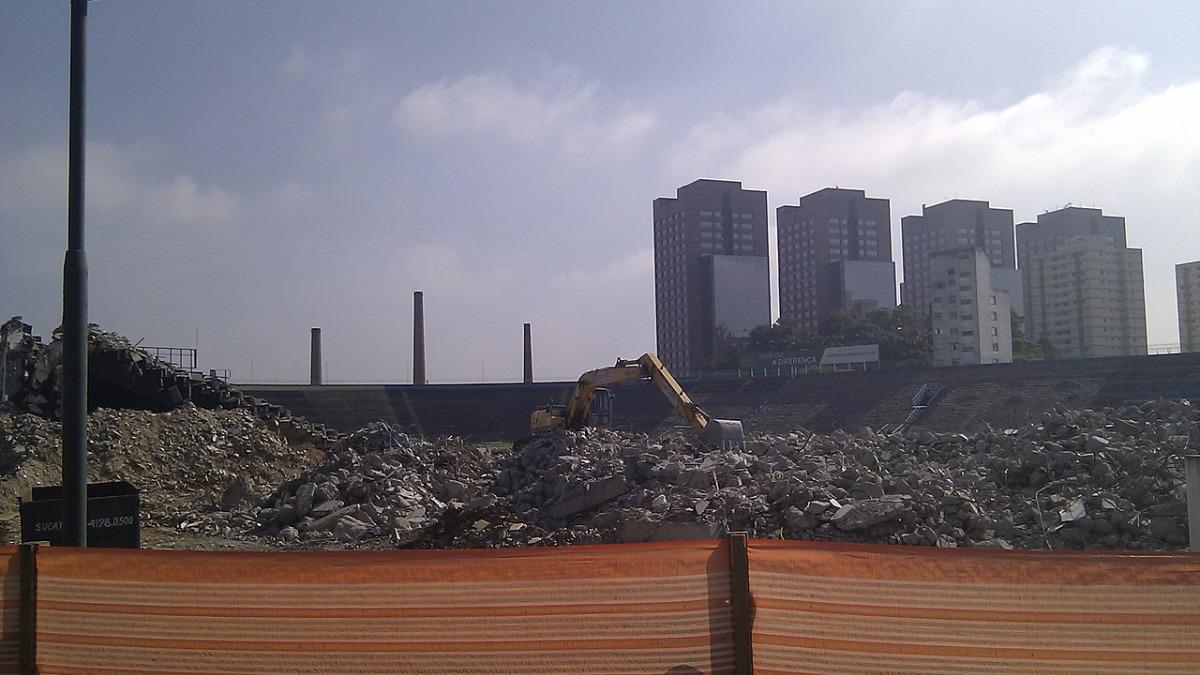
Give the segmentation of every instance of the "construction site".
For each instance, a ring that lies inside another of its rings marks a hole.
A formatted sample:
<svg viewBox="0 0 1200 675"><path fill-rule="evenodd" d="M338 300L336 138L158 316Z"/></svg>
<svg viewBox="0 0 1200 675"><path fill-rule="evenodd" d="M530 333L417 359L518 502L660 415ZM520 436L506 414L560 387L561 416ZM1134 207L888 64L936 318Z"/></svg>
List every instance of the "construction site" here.
<svg viewBox="0 0 1200 675"><path fill-rule="evenodd" d="M1200 352L934 367L882 361L877 343L770 356L774 364L677 378L656 354L623 355L567 381L535 381L532 324L523 324L523 382L432 384L426 367L424 295L413 292L412 381L400 384L326 384L321 328L310 328L307 384L234 383L228 371L202 368L196 348L148 346L92 323L85 326L82 380L62 326L45 337L16 315L0 328L0 669L23 672L509 672L691 673L696 672L1129 672L1194 672L1200 665L1200 556ZM68 538L69 409L84 413L86 513L84 542Z"/></svg>
<svg viewBox="0 0 1200 675"><path fill-rule="evenodd" d="M56 12L25 1L0 41L20 75L1 74L0 289L7 321L0 325L0 673L442 674L1200 673L1200 267L1186 213L1200 149L1175 122L1197 106L1189 40L1161 39L1192 7L1140 8L1137 22L1098 2L1092 24L1073 11L1034 5L1001 18L975 7L768 5L521 4L263 3L235 6L116 2L96 12L99 95L86 110L89 0L69 0ZM1167 67L1148 77L1151 57L1135 40L1150 40ZM58 223L65 214L66 248L58 268ZM989 25L988 46L965 25ZM424 290L431 292L428 363Z"/></svg>
<svg viewBox="0 0 1200 675"><path fill-rule="evenodd" d="M310 328L307 385L233 383L228 372L202 368L197 348L150 346L88 323L76 362L64 327L43 338L17 315L0 326L0 542L5 627L0 632L0 665L30 672L229 672L1124 672L1135 662L1154 672L1193 672L1200 663L1200 640L1190 630L1200 614L1200 409L1200 352L943 366L883 362L878 343L772 355L761 365L677 378L656 354L623 355L567 381L536 381L531 323L523 324L521 383L431 384L426 362L424 293L412 295L412 381L404 384L326 384L321 328ZM83 497L83 540L71 539L70 475L82 469L75 498ZM323 622L332 617L350 628L332 634Z"/></svg>
<svg viewBox="0 0 1200 675"><path fill-rule="evenodd" d="M209 374L177 368L112 333L94 327L88 344L91 369L89 435L92 481L133 480L141 492L143 539L151 546L258 550L500 547L714 538L740 530L759 538L1010 549L1171 550L1189 545L1183 458L1200 444L1200 414L1188 399L1200 399L1200 353L952 369L882 370L681 382L704 413L744 424L744 438L733 442L698 437L651 377L635 364L607 394L608 417L600 424L573 423L532 433L529 416L540 404L568 404L575 382L463 385L233 385ZM2 430L4 522L9 543L20 541L15 505L33 486L54 484L61 469L56 343L43 344L17 317L4 325L6 396Z"/></svg>

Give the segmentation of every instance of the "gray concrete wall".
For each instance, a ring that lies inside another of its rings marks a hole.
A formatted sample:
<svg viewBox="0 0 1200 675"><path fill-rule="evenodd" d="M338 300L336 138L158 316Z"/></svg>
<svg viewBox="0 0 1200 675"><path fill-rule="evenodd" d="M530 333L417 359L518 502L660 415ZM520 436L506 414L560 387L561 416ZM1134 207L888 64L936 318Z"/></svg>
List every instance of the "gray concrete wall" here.
<svg viewBox="0 0 1200 675"><path fill-rule="evenodd" d="M949 389L922 424L941 430L969 430L986 422L998 427L1034 420L1056 404L1079 408L1134 403L1156 398L1189 398L1200 403L1200 353L879 371L715 381L682 380L683 387L712 415L743 419L748 431L786 431L803 427L823 432L837 428L854 429L900 423L909 412L912 395L925 383L936 383ZM566 401L573 382L552 382L529 384L429 385L327 385L319 387L288 385L241 385L242 392L285 406L297 414L344 432L381 419L427 436L458 435L475 440L512 440L527 434L529 415L538 404ZM615 388L614 427L644 433L680 425L666 400L648 381Z"/></svg>

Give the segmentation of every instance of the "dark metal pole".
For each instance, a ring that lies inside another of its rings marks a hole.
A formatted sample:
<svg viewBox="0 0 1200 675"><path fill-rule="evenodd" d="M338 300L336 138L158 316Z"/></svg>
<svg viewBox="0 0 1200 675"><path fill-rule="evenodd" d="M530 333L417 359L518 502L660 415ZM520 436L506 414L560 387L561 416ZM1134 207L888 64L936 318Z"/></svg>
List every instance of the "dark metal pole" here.
<svg viewBox="0 0 1200 675"><path fill-rule="evenodd" d="M62 464L63 503L62 542L68 546L86 546L87 503L87 439L86 435L88 367L87 356L88 321L87 302L87 267L84 249L84 197L86 30L87 0L71 0L69 115L68 245L65 257L63 297L63 367L62 400L63 459Z"/></svg>
<svg viewBox="0 0 1200 675"><path fill-rule="evenodd" d="M748 551L748 535L744 532L731 532L729 536L729 547L731 580L731 615L733 626L734 667L736 675L751 675L754 671L753 662L753 613L749 574Z"/></svg>
<svg viewBox="0 0 1200 675"><path fill-rule="evenodd" d="M1194 552L1200 551L1200 455L1190 454L1185 456L1185 480L1186 500L1188 515L1189 539L1189 549Z"/></svg>

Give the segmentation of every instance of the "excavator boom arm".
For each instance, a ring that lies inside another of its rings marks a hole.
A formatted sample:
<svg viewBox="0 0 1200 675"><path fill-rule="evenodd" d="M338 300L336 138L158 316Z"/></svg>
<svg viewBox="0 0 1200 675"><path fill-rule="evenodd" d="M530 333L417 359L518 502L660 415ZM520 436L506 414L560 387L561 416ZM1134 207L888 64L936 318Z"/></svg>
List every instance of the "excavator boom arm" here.
<svg viewBox="0 0 1200 675"><path fill-rule="evenodd" d="M702 432L709 423L710 417L690 398L656 355L647 353L636 361L673 406L677 414L698 432Z"/></svg>
<svg viewBox="0 0 1200 675"><path fill-rule="evenodd" d="M581 376L573 390L560 424L568 429L577 430L587 426L591 410L592 394L597 388L613 386L630 381L649 378L668 399L678 415L697 431L702 440L718 444L740 444L743 439L743 429L740 421L715 419L702 410L686 393L658 357L649 352L634 360L617 359L615 366L588 371ZM534 428L553 423L548 421L535 421ZM539 418L535 416L535 420L548 420L554 418Z"/></svg>
<svg viewBox="0 0 1200 675"><path fill-rule="evenodd" d="M571 429L580 429L587 425L590 413L592 393L596 388L614 386L621 383L641 379L646 376L639 363L618 361L616 366L591 370L583 374L577 382L567 406L566 415L566 428Z"/></svg>

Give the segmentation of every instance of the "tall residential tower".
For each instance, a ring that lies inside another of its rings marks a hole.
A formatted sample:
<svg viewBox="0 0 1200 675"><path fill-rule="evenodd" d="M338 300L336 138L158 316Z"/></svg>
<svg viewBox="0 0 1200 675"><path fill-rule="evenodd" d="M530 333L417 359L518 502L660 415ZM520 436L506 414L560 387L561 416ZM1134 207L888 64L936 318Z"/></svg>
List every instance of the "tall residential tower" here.
<svg viewBox="0 0 1200 675"><path fill-rule="evenodd" d="M1014 307L1018 313L1025 313L1020 302L1020 278L1016 270L1013 213L1010 209L993 208L985 201L955 199L931 206L923 206L921 214L902 217L902 237L904 278L901 288L902 302L914 306L924 313L929 312L932 295L931 257L940 252L972 247L983 251L989 257L992 287L1010 292Z"/></svg>
<svg viewBox="0 0 1200 675"><path fill-rule="evenodd" d="M895 268L892 258L890 231L890 205L888 199L868 198L863 190L825 188L800 198L798 204L777 207L780 310L781 318L790 319L803 329L815 330L824 316L834 309L849 309L856 306L865 310L895 307Z"/></svg>
<svg viewBox="0 0 1200 675"><path fill-rule="evenodd" d="M1125 218L1103 215L1099 209L1068 207L1039 215L1037 221L1018 224L1016 231L1028 313L1027 329L1029 337L1049 342L1056 356L1064 359L1147 354L1147 341L1142 251L1126 247Z"/></svg>
<svg viewBox="0 0 1200 675"><path fill-rule="evenodd" d="M968 247L961 249L942 251L931 256L930 268L932 277L931 326L935 366L950 366L1012 362L1013 358L1010 312L1010 295L1007 291L994 288L992 284L994 276L989 257L980 248Z"/></svg>
<svg viewBox="0 0 1200 675"><path fill-rule="evenodd" d="M716 366L721 356L724 336L746 336L753 327L770 324L770 291L767 228L767 192L741 189L741 182L701 179L679 188L675 198L658 198L653 202L654 232L657 354L675 374L693 374Z"/></svg>
<svg viewBox="0 0 1200 675"><path fill-rule="evenodd" d="M1187 263L1179 264L1175 266L1177 287L1178 318L1181 352L1200 352L1200 261Z"/></svg>

